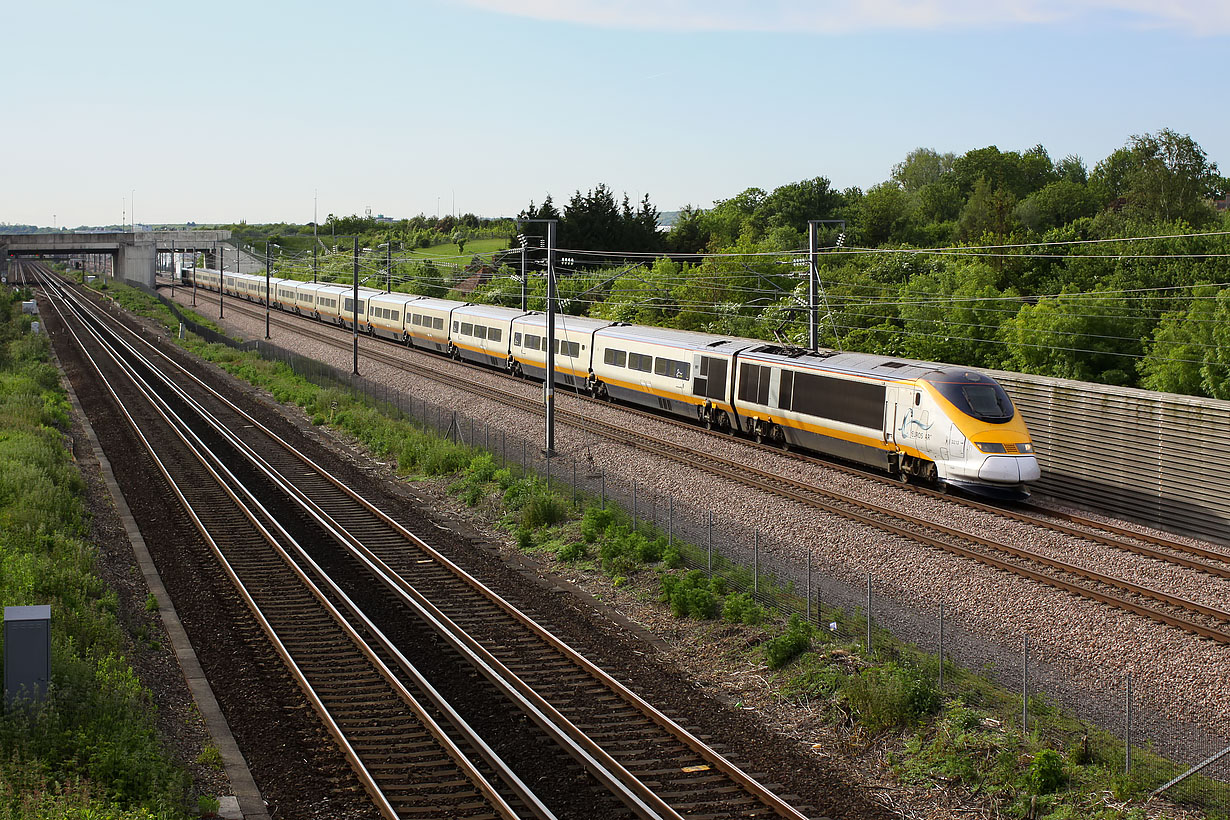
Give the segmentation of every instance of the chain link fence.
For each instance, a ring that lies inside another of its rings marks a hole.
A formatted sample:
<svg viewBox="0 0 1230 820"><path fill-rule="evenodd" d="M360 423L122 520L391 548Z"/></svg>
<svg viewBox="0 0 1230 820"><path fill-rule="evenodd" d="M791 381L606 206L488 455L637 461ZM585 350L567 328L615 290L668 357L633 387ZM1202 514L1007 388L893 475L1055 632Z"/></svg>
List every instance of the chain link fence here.
<svg viewBox="0 0 1230 820"><path fill-rule="evenodd" d="M346 389L390 414L410 419L460 443L487 450L504 467L538 476L577 505L594 504L621 509L631 527L652 540L660 538L677 548L685 566L722 579L729 590L749 594L759 605L787 615L797 612L813 624L824 641L884 660L903 660L922 670L947 697L959 697L970 707L1004 707L1002 689L1015 694L1015 716L997 728L1007 733L1033 732L1074 758L1088 754L1104 762L1121 761L1125 777L1150 786L1161 784L1212 758L1203 770L1169 789L1165 796L1224 814L1230 811L1230 766L1229 737L1176 721L1138 706L1140 693L1127 678L1121 686L1107 691L1069 680L1063 671L1033 661L1026 634L1018 647L1004 647L960 626L957 613L871 577L812 560L809 549L784 543L734 521L692 499L676 498L629 478L599 469L587 457L545 456L538 442L480 419L263 341L240 342L186 319L175 304L160 296L187 328L205 340L259 353L264 358L285 363L296 373L321 387ZM1074 719L1059 730L1052 718L1059 709ZM979 682L982 677L1003 687L998 694Z"/></svg>

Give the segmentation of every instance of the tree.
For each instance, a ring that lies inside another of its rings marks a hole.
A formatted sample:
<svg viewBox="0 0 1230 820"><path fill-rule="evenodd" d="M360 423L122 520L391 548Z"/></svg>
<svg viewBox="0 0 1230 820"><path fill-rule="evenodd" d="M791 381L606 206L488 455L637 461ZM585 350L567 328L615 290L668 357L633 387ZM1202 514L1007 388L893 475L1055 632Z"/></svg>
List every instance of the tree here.
<svg viewBox="0 0 1230 820"><path fill-rule="evenodd" d="M1154 333L1148 356L1139 363L1142 385L1148 389L1225 399L1230 398L1230 290L1207 286L1193 289L1191 302L1186 308L1164 314Z"/></svg>
<svg viewBox="0 0 1230 820"><path fill-rule="evenodd" d="M858 235L863 243L870 247L877 247L890 241L904 243L908 238L906 234L913 215L913 200L898 183L890 181L874 186L863 196L858 209Z"/></svg>
<svg viewBox="0 0 1230 820"><path fill-rule="evenodd" d="M950 152L941 154L933 149L920 147L910 152L902 162L893 166L892 177L906 193L916 193L926 186L937 182L944 176L952 171L957 156Z"/></svg>
<svg viewBox="0 0 1230 820"><path fill-rule="evenodd" d="M1146 218L1168 222L1182 220L1194 225L1203 225L1213 220L1215 214L1208 202L1217 193L1222 181L1215 163L1208 161L1206 154L1190 136L1179 134L1169 129L1164 129L1156 135L1133 136L1130 141L1131 151L1138 163L1128 174L1128 195L1130 208Z"/></svg>
<svg viewBox="0 0 1230 820"><path fill-rule="evenodd" d="M1042 232L1068 224L1080 218L1093 216L1099 208L1098 196L1083 185L1065 178L1049 184L1030 195L1017 206L1014 215L1025 227L1037 232Z"/></svg>
<svg viewBox="0 0 1230 820"><path fill-rule="evenodd" d="M965 240L975 240L985 235L1000 237L1009 233L1016 223L1013 213L1016 203L1015 197L1002 187L993 189L991 183L985 178L981 178L975 184L968 201L962 210L958 225L959 236Z"/></svg>

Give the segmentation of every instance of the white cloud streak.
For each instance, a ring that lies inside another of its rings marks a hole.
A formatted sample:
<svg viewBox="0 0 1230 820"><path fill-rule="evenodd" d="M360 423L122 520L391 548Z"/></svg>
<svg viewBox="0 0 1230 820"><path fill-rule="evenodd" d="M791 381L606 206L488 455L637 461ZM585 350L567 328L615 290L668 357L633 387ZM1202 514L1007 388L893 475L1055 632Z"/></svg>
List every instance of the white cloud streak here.
<svg viewBox="0 0 1230 820"><path fill-rule="evenodd" d="M1225 0L841 0L605 0L461 0L472 7L528 18L607 28L685 32L717 32L740 31L828 34L886 31L986 30L1022 26L1076 25L1113 30L1169 30L1201 36L1230 34L1230 3Z"/></svg>

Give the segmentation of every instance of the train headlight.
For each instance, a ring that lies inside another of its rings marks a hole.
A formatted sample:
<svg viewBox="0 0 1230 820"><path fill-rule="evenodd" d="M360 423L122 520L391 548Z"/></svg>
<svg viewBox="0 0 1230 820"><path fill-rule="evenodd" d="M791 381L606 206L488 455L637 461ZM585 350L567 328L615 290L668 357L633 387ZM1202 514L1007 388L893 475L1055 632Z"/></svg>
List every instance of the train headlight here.
<svg viewBox="0 0 1230 820"><path fill-rule="evenodd" d="M1004 444L998 443L992 443L976 442L976 445L982 452L992 454L1003 454L1007 452Z"/></svg>
<svg viewBox="0 0 1230 820"><path fill-rule="evenodd" d="M1032 443L1026 442L1018 445L1019 450L1021 453L1030 454L1034 452L1034 447L1033 449Z"/></svg>

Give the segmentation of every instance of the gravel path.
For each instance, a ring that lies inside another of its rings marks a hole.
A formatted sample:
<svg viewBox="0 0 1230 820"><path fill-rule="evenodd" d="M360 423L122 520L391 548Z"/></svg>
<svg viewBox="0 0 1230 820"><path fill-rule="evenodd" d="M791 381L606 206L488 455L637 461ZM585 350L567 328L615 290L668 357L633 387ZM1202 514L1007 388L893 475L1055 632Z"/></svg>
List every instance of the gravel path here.
<svg viewBox="0 0 1230 820"><path fill-rule="evenodd" d="M1018 664L1022 635L1029 635L1034 689L1040 684L1057 699L1091 717L1112 721L1121 708L1125 675L1132 672L1136 696L1135 737L1154 737L1162 748L1178 746L1185 759L1203 755L1230 720L1230 648L1001 572L783 500L557 425L557 450L593 464L613 479L620 477L704 509L707 499L726 528L758 529L765 536L762 549L801 568L807 549L828 579L829 600L854 602L867 574L872 573L878 602L876 618L923 646L934 645L934 612L943 601L954 637L946 652L971 669L991 665L1009 683ZM1036 528L814 464L763 452L738 441L639 417L635 423L649 434L707 448L714 453L959 527L980 527L1049 555L1222 608L1230 598L1230 582L1104 546ZM501 406L451 385L403 373L361 358L362 374L430 402L455 409L495 429L528 434L542 427L542 416ZM349 371L351 353L274 326L272 343ZM498 373L482 374L428 354L408 350L404 355L431 362L451 382L508 387L514 383ZM629 419L621 408L586 402L557 391L557 406L609 421ZM227 310L226 329L245 338L263 338L265 320ZM521 383L525 396L541 396L541 386ZM176 289L176 302L191 303L191 293ZM202 315L216 316L215 308L201 307ZM362 338L361 350L373 342Z"/></svg>

